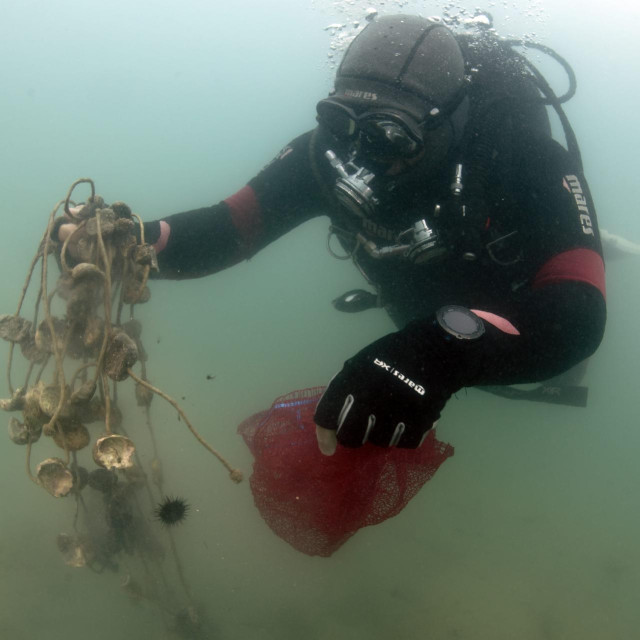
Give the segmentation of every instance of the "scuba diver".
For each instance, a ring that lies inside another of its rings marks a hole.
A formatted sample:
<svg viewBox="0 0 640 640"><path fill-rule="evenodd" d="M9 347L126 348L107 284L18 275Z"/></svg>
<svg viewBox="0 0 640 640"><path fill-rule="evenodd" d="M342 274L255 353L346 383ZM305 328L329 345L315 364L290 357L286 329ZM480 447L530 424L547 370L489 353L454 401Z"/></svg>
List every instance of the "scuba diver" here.
<svg viewBox="0 0 640 640"><path fill-rule="evenodd" d="M181 279L207 276L249 258L285 233L316 216L330 216L329 251L351 258L375 292L351 290L333 302L337 309L348 312L383 307L398 327L349 358L330 382L314 413L320 450L329 456L339 443L353 448L368 442L384 447L418 448L451 396L464 387L493 387L542 381L561 374L593 354L602 339L606 320L604 265L595 209L582 169L577 143L560 105L576 90L572 71L556 53L537 45L566 66L572 89L558 98L535 67L513 47L523 43L500 39L492 30L488 14L477 15L473 32L455 35L440 19L405 15L383 16L369 23L350 44L337 71L334 90L317 104L317 127L293 140L248 185L216 205L172 215L144 225L145 238L156 248L160 278ZM546 105L554 107L563 125L567 150L552 137ZM64 224L57 233L62 241L72 226Z"/></svg>

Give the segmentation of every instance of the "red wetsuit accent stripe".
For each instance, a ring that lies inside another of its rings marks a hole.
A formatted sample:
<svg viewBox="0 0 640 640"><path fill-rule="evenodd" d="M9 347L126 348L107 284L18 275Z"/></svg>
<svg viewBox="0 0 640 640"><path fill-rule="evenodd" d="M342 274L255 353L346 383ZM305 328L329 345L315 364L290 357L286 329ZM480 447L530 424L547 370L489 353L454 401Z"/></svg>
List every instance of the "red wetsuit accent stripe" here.
<svg viewBox="0 0 640 640"><path fill-rule="evenodd" d="M253 188L247 185L223 201L230 207L232 221L239 235L240 240L243 245L243 252L247 257L254 254L255 250L256 244L262 232L262 219L260 206Z"/></svg>
<svg viewBox="0 0 640 640"><path fill-rule="evenodd" d="M587 283L595 287L606 297L604 262L601 256L594 250L580 248L563 252L550 259L540 268L533 281L532 287L536 289L551 284L566 281L575 281Z"/></svg>

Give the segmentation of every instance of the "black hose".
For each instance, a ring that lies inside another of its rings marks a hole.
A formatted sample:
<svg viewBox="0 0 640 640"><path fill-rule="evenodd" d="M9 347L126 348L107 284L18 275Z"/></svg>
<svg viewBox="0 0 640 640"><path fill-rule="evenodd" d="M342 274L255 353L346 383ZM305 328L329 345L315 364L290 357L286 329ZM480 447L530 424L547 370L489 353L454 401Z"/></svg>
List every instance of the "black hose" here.
<svg viewBox="0 0 640 640"><path fill-rule="evenodd" d="M575 95L577 87L577 82L575 74L569 63L552 49L542 44L519 40L506 40L505 43L513 47L518 46L535 48L550 56L562 65L567 73L569 80L569 90L560 97L556 96L552 88L535 65L522 54L515 52L534 76L537 85L544 97L543 104L550 105L555 110L562 125L569 153L572 155L579 171L583 173L583 166L580 149L573 129L561 105Z"/></svg>
<svg viewBox="0 0 640 640"><path fill-rule="evenodd" d="M571 66L566 59L559 55L556 51L545 45L530 41L512 39L501 41L510 46L515 47L534 48L553 58L562 66L567 74L569 81L569 88L566 93L559 97L555 95L542 75L536 67L523 55L516 52L518 56L541 84L545 85L553 96L553 99L547 97L545 92L546 99L544 103L552 106L554 100L561 104L566 102L575 95L577 87L577 82L575 74Z"/></svg>

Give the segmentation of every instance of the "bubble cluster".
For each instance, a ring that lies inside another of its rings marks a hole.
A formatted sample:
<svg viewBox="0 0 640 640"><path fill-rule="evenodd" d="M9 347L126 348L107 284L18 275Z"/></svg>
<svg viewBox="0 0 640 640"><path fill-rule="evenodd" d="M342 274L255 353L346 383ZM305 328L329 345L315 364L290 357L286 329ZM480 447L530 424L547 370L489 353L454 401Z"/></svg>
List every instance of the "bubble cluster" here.
<svg viewBox="0 0 640 640"><path fill-rule="evenodd" d="M324 0L313 0L312 7L330 16L331 20L324 28L329 35L329 41L326 62L331 69L336 69L345 50L362 29L379 15L399 13L409 13L426 17L437 15L442 18L443 23L455 31L465 31L477 24L478 16L486 12L492 14L501 36L520 39L525 41L544 40L543 28L548 22L548 12L542 0L530 0L527 4L510 0L491 0L481 6L463 2L415 0L379 0L375 2L368 0L339 0L331 2Z"/></svg>

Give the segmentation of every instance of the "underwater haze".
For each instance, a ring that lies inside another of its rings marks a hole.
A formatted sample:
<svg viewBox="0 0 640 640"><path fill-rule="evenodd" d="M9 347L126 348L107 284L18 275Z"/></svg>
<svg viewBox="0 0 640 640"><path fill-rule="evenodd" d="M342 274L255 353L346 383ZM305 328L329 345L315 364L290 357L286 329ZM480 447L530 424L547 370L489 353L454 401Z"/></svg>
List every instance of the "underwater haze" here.
<svg viewBox="0 0 640 640"><path fill-rule="evenodd" d="M638 417L640 342L634 320L640 312L640 256L627 256L607 263L608 323L605 339L588 368L589 406L583 409L505 400L472 389L451 399L438 426L438 437L455 446L455 454L397 517L360 531L330 558L307 557L274 535L255 509L248 481L236 485L159 398L150 406L168 495L184 496L192 508L173 536L185 575L168 568L165 589L180 607L188 590L204 622L201 638L218 640L627 640L640 637L640 438ZM640 46L637 39L640 7L619 1L451 2L288 0L239 1L172 0L4 0L0 17L0 258L1 262L0 313L14 314L27 272L53 208L76 179L90 176L106 202L125 201L144 221L216 203L240 189L295 136L315 126L315 103L327 95L342 50L368 11L469 17L478 6L491 12L499 34L534 38L566 57L577 74L578 92L565 108L578 138L601 228L640 244L640 222L634 192L640 135L637 117ZM333 259L326 250L327 218L316 218L269 246L250 261L201 280L151 283L151 301L140 308L149 379L179 401L198 431L249 475L253 459L236 430L243 420L292 390L326 384L345 359L393 327L381 310L341 315L329 303L342 292L367 285L352 264ZM59 533L70 531L77 511L73 497L55 499L31 482L25 471L25 450L6 438L0 450L0 637L15 640L176 638L172 623L148 597L132 597L123 581L145 567L124 553L117 572L68 567L55 542ZM123 391L123 410L146 465L153 451L138 407ZM566 75L540 53L529 52L560 94L566 87ZM164 547L171 549L168 538L146 501L140 511ZM45 441L33 446L31 466L56 449ZM0 397L10 395L3 374ZM10 350L0 343L3 366Z"/></svg>

